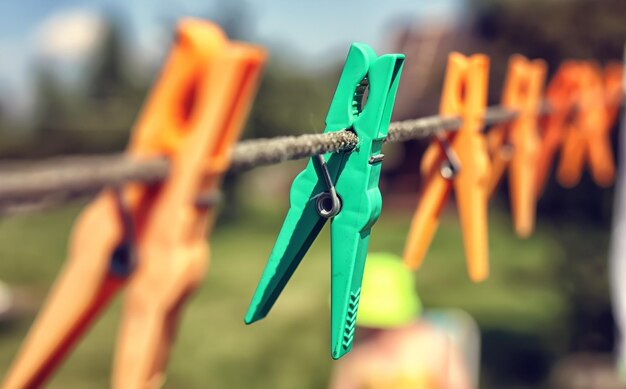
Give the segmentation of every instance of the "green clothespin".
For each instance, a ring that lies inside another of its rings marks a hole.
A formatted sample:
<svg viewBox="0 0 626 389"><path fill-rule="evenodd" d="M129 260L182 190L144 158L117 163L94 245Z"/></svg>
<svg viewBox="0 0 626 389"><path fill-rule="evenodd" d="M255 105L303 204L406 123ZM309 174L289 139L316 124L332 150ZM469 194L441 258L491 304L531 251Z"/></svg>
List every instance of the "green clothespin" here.
<svg viewBox="0 0 626 389"><path fill-rule="evenodd" d="M327 154L311 158L306 168L297 176L292 185L290 195L290 208L246 315L245 322L250 324L266 316L303 257L327 220L331 218L331 336L332 358L338 359L351 349L354 334L364 266L371 229L381 213L382 198L378 186L382 159L381 148L387 133L404 59L403 54L389 54L378 57L370 47L361 43L354 43L351 47L326 120L326 133L347 129L355 132L359 140L354 150ZM363 98L368 87L369 92L366 103Z"/></svg>

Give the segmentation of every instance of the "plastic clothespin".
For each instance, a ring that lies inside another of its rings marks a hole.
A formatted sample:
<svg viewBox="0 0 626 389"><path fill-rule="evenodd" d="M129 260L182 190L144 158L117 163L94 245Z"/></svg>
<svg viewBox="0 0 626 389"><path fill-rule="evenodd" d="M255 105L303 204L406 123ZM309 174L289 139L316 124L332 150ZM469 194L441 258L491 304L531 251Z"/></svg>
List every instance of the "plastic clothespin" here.
<svg viewBox="0 0 626 389"><path fill-rule="evenodd" d="M205 237L215 218L215 206L195 204L199 194L217 190L230 161L230 150L238 138L254 96L261 68L266 56L262 48L241 43L230 43L217 25L188 18L180 23L175 43L160 78L135 126L128 154L131 158L152 158L163 155L170 160L170 174L163 183L148 185L130 184L116 191L104 190L81 214L72 232L67 263L52 290L3 384L4 389L33 388L42 385L119 289L128 284L115 358L112 386L116 388L160 388L176 322L183 302L201 280L207 266L208 246Z"/></svg>
<svg viewBox="0 0 626 389"><path fill-rule="evenodd" d="M381 210L382 200L378 185L383 155L380 150L387 133L405 55L389 54L378 57L370 47L361 43L354 43L349 51L346 62L327 116L325 133L347 129L355 132L360 141L354 150L327 154L311 158L306 168L294 180L290 193L290 207L276 242L245 317L245 323L250 324L265 317L327 220L331 218L331 354L335 360L351 350L355 328L363 272L371 228L377 220ZM364 104L363 97L366 88L370 91Z"/></svg>
<svg viewBox="0 0 626 389"><path fill-rule="evenodd" d="M414 269L421 265L438 225L439 215L453 187L455 192L463 234L469 274L470 278L475 281L484 280L488 275L487 204L488 200L489 160L486 139L482 132L484 124L484 114L486 109L489 61L486 55L474 55L466 57L458 53L452 53L449 57L440 110L441 116L459 116L462 120L462 125L457 131L438 138L427 149L422 161L421 169L424 180L424 187L415 212L407 239L404 255L405 262Z"/></svg>
<svg viewBox="0 0 626 389"><path fill-rule="evenodd" d="M546 100L550 108L550 113L546 116L545 124L542 128L540 139L540 145L538 155L536 162L536 176L535 191L537 198L541 195L545 187L556 153L561 146L571 117L576 108L576 103L578 96L580 85L578 74L579 63L573 60L563 61L546 87Z"/></svg>
<svg viewBox="0 0 626 389"><path fill-rule="evenodd" d="M544 60L535 60L531 61L520 55L515 55L510 58L502 99L502 107L519 113L511 122L504 125L500 125L490 130L487 136L490 152L492 156L492 167L489 188L489 192L492 196L506 169L509 168L509 181L511 201L511 206L515 231L519 237L528 237L534 229L535 219L536 198L534 186L536 181L535 177L537 153L540 141L537 124L547 66Z"/></svg>
<svg viewBox="0 0 626 389"><path fill-rule="evenodd" d="M617 62L611 62L604 67L603 74L604 95L607 109L607 121L612 126L617 119L624 96L624 88L623 84L624 80L624 67L623 63Z"/></svg>
<svg viewBox="0 0 626 389"><path fill-rule="evenodd" d="M604 187L610 186L613 182L615 174L615 165L609 133L612 123L608 121L607 105L605 99L602 74L597 64L590 62L584 62L579 65L578 76L580 86L577 103L577 109L572 123L569 127L565 137L557 172L557 180L565 187L572 187L578 184L586 159L588 161L592 177L597 184Z"/></svg>

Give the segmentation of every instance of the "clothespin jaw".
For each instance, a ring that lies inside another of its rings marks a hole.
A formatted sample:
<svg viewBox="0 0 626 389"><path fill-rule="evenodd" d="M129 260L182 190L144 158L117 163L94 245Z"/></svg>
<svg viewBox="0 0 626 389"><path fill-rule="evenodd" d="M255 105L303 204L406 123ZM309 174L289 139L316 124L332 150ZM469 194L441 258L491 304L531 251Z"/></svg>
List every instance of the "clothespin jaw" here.
<svg viewBox="0 0 626 389"><path fill-rule="evenodd" d="M105 190L83 211L72 232L68 261L6 378L4 389L39 387L55 369L119 288L128 284L114 365L113 386L119 388L156 387L161 382L178 312L185 298L201 280L206 266L208 250L205 237L214 217L214 207L198 208L195 203L197 195L208 188L215 189L227 164L230 148L239 135L243 121L251 103L265 55L259 47L229 42L219 28L209 23L188 19L180 24L176 41L164 69L135 127L128 153L131 158L163 156L169 159L171 168L169 177L159 185L130 185L119 190L121 200L116 200L112 190ZM131 244L136 262L114 259L122 242ZM131 241L126 241L125 223L120 219L128 219L135 228ZM126 218L120 218L120 203L125 203Z"/></svg>
<svg viewBox="0 0 626 389"><path fill-rule="evenodd" d="M404 254L405 263L414 269L420 266L435 233L441 210L450 192L454 188L460 217L470 278L475 281L484 280L488 274L487 207L488 196L489 162L486 139L482 133L484 112L486 108L489 59L483 55L464 56L458 53L452 53L449 57L440 110L441 116L459 116L463 122L459 130L444 137L445 145L438 139L431 144L424 155L421 168L424 179L424 185L420 199L410 227ZM452 174L443 175L447 170L442 168L446 163L446 148L459 159L460 169Z"/></svg>
<svg viewBox="0 0 626 389"><path fill-rule="evenodd" d="M547 118L546 122L540 137L540 145L536 165L536 179L535 190L537 198L541 195L544 189L551 170L554 158L564 139L569 120L576 108L576 103L580 87L579 72L579 65L577 61L569 60L562 63L555 74L549 82L546 91L546 99L549 104L551 111Z"/></svg>
<svg viewBox="0 0 626 389"><path fill-rule="evenodd" d="M297 176L292 185L290 195L290 208L245 317L245 322L249 324L265 317L327 220L331 218L331 339L332 357L337 359L350 350L354 335L361 283L371 228L380 214L382 201L378 185L382 159L381 149L383 140L386 136L404 59L404 55L396 54L377 56L371 48L364 44L354 43L350 50L326 119L326 133L347 129L355 132L360 141L354 150L334 153L311 158L306 168ZM366 88L370 88L367 100L364 105L363 96Z"/></svg>
<svg viewBox="0 0 626 389"><path fill-rule="evenodd" d="M578 76L580 83L580 90L577 101L578 105L573 122L566 135L557 172L557 180L565 187L572 187L578 184L581 176L585 160L588 160L592 178L599 186L608 187L613 183L615 172L615 164L609 134L611 128L606 107L602 76L600 69L596 64L589 62L580 63Z"/></svg>
<svg viewBox="0 0 626 389"><path fill-rule="evenodd" d="M534 228L536 203L535 188L536 161L540 142L537 125L538 116L547 66L545 62L541 60L530 61L522 56L516 55L511 57L503 94L502 106L518 113L511 123L504 126L499 126L489 132L488 137L490 149L492 156L492 168L490 180L490 194L493 194L507 167L510 171L509 184L510 188L511 206L515 230L519 237L528 237Z"/></svg>

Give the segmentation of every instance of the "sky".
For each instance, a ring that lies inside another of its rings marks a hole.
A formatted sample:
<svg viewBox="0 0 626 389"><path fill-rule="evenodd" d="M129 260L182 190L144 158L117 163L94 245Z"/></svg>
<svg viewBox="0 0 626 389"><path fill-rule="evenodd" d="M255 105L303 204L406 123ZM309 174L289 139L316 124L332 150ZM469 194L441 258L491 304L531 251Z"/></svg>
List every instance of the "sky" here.
<svg viewBox="0 0 626 389"><path fill-rule="evenodd" d="M93 0L88 2L73 0L23 0L0 2L0 99L12 117L27 117L31 112L34 99L33 68L43 60L52 66L55 62L74 64L86 60L101 37L103 14L113 13L122 21L127 45L132 48L138 66L157 67L168 48L173 22L180 17L222 15L228 8L236 18L244 10L243 24L247 40L269 46L270 56L278 55L299 66L313 71L343 56L352 40L366 42L379 52L383 51L390 41L386 34L398 21L416 22L455 17L463 12L465 0L366 0L354 1L328 0L306 1L282 0L240 0L236 1L202 0Z"/></svg>

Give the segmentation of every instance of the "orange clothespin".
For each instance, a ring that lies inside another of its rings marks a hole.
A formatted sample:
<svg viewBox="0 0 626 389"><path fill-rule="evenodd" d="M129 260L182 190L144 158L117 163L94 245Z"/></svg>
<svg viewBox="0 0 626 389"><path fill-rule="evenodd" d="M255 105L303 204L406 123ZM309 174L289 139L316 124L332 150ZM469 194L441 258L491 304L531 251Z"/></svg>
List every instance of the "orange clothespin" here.
<svg viewBox="0 0 626 389"><path fill-rule="evenodd" d="M199 194L218 191L222 176L229 165L231 147L238 138L252 101L265 55L261 48L241 43L231 43L217 26L203 21L188 19L180 23L174 45L164 70L135 127L127 156L134 158L153 158L164 155L170 162L170 174L163 183L152 185L131 184L117 191L106 189L83 211L72 232L67 262L10 370L3 385L4 389L33 388L42 385L119 289L128 283L114 364L112 386L116 388L151 388L160 387L179 312L185 299L202 279L207 266L208 248L206 237L216 216L213 204L197 204Z"/></svg>
<svg viewBox="0 0 626 389"><path fill-rule="evenodd" d="M420 266L435 233L442 208L452 188L454 188L459 211L470 278L475 281L484 280L488 275L487 205L488 199L489 157L487 151L486 139L482 133L484 122L483 118L486 107L489 60L486 55L475 55L466 57L458 53L452 53L449 57L440 110L441 116L459 116L462 120L462 124L458 131L440 137L429 146L422 160L421 171L424 178L424 187L407 239L404 255L405 262L414 269Z"/></svg>
<svg viewBox="0 0 626 389"><path fill-rule="evenodd" d="M515 231L519 237L528 237L534 230L536 199L534 186L535 182L536 162L539 144L539 135L537 126L538 114L542 101L541 101L547 65L543 60L530 61L521 55L515 55L510 58L502 99L502 107L519 113L512 122L492 128L488 134L488 143L492 160L492 167L488 193L493 194L506 169L510 169L509 181L511 201L511 206Z"/></svg>
<svg viewBox="0 0 626 389"><path fill-rule="evenodd" d="M547 117L541 132L540 144L537 161L535 192L538 198L543 191L551 170L552 164L556 153L561 146L565 134L568 121L576 107L577 96L579 88L578 70L579 64L575 61L569 60L562 63L555 74L549 82L546 91L546 100L550 108L550 113Z"/></svg>
<svg viewBox="0 0 626 389"><path fill-rule="evenodd" d="M612 126L616 120L624 97L623 86L623 71L624 67L622 63L618 62L611 62L605 66L603 73L604 96L607 108L607 117L608 125Z"/></svg>
<svg viewBox="0 0 626 389"><path fill-rule="evenodd" d="M575 115L572 123L569 127L565 137L557 172L557 180L565 187L573 187L579 182L586 158L588 161L592 177L597 184L604 187L611 185L615 175L615 164L609 134L611 127L608 116L601 71L597 64L585 62L580 65L578 72L578 78L580 82L580 87Z"/></svg>

